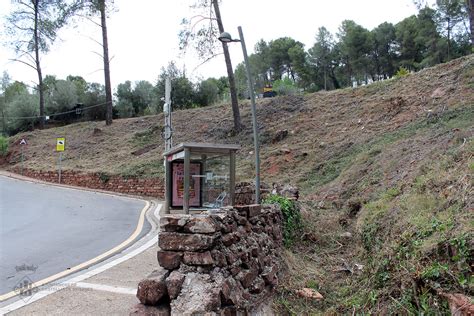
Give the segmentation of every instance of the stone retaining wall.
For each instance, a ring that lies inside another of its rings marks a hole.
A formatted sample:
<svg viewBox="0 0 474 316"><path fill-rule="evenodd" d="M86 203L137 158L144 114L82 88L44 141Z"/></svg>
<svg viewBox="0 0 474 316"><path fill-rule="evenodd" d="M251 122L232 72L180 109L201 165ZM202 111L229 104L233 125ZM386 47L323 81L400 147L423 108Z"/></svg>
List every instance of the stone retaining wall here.
<svg viewBox="0 0 474 316"><path fill-rule="evenodd" d="M142 303L148 305L170 305L172 315L215 313L221 315L233 315L238 312L248 312L258 306L273 292L284 269L280 255L282 251L282 214L278 207L273 205L252 205L223 209L215 214L185 215L165 215L161 217L160 224L158 262L166 271L139 283L137 296Z"/></svg>
<svg viewBox="0 0 474 316"><path fill-rule="evenodd" d="M163 180L160 178L147 178L143 179L137 178L126 178L116 175L108 175L104 173L85 173L69 170L64 170L61 174L61 184L76 186L109 191L126 194L145 196L160 198L164 198L164 190L165 186ZM26 168L22 170L24 176L48 182L58 183L58 171L40 171ZM12 170L12 171L18 174L22 174L20 167Z"/></svg>

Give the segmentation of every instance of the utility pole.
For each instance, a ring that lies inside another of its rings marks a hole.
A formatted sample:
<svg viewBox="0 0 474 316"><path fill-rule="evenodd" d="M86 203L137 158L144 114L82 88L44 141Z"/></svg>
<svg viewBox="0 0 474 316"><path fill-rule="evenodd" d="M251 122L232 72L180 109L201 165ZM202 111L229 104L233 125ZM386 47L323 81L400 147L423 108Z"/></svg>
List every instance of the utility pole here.
<svg viewBox="0 0 474 316"><path fill-rule="evenodd" d="M165 102L163 106L163 110L165 121L165 125L163 130L162 135L165 141L165 152L171 149L172 145L172 123L171 90L171 80L168 76L165 81ZM165 196L167 196L165 206L165 213L169 213L169 209L168 198L171 194L171 185L172 187L170 176L170 162L167 161L165 156L164 164L165 168Z"/></svg>
<svg viewBox="0 0 474 316"><path fill-rule="evenodd" d="M164 136L163 134L165 141L165 151L171 149L172 145L172 122L171 117L172 119L171 108L171 81L169 77L167 77L165 83L165 103L163 107L163 111L165 119Z"/></svg>

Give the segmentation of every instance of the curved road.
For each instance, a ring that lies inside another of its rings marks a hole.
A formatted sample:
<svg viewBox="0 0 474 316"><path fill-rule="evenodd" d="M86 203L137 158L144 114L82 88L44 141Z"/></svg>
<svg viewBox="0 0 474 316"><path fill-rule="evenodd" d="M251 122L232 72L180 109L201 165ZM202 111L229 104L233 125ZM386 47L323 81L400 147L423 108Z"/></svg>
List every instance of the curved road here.
<svg viewBox="0 0 474 316"><path fill-rule="evenodd" d="M98 193L65 188L23 181L0 176L0 296L13 290L26 275L33 283L94 258L122 243L135 231L140 214L146 203L142 201ZM146 222L141 234L145 233L152 227Z"/></svg>

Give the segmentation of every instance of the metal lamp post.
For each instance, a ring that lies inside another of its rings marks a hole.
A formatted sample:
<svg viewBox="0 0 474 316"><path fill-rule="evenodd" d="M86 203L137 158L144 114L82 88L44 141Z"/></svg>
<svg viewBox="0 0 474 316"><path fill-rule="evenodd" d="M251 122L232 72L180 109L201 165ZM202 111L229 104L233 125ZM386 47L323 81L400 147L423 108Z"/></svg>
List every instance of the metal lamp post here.
<svg viewBox="0 0 474 316"><path fill-rule="evenodd" d="M256 188L255 191L255 199L257 204L261 203L260 202L260 166L259 149L258 130L256 116L256 110L254 88L246 47L242 30L241 26L239 26L238 29L240 39L232 39L231 35L227 32L222 32L218 39L224 43L237 42L241 43L247 75L249 91L251 100L252 119L253 127L254 144L255 158L255 170L256 174L255 183Z"/></svg>

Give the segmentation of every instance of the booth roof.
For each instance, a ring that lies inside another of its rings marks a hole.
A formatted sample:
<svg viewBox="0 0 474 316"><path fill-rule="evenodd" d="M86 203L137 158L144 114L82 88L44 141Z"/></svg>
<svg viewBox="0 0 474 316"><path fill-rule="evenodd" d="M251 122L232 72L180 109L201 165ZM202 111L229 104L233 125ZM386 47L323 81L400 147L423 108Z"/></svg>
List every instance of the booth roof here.
<svg viewBox="0 0 474 316"><path fill-rule="evenodd" d="M191 142L187 143L181 143L162 154L166 157L175 154L182 151L186 148L190 149L191 153L197 153L195 152L204 153L229 153L232 151L236 151L240 149L240 145L234 144L224 144L206 143L202 143Z"/></svg>

